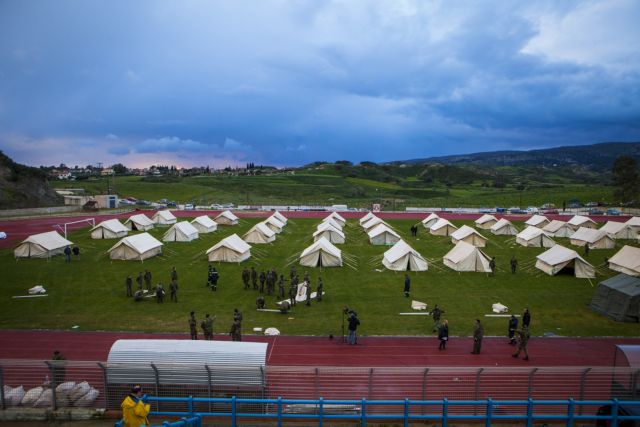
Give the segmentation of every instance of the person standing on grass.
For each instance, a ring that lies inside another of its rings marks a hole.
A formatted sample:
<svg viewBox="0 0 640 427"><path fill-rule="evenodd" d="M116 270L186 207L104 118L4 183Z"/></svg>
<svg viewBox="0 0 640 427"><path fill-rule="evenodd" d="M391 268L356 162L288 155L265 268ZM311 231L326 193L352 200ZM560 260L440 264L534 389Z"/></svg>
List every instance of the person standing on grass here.
<svg viewBox="0 0 640 427"><path fill-rule="evenodd" d="M249 271L247 267L245 267L242 272L242 280L244 287L245 291L247 289L249 289L249 285L250 275Z"/></svg>
<svg viewBox="0 0 640 427"><path fill-rule="evenodd" d="M131 275L128 275L126 278L125 282L126 288L126 296L129 297L133 297L132 288L133 281Z"/></svg>
<svg viewBox="0 0 640 427"><path fill-rule="evenodd" d="M139 272L138 277L137 275L136 281L138 288L138 290L142 290L143 276L142 272Z"/></svg>
<svg viewBox="0 0 640 427"><path fill-rule="evenodd" d="M152 282L152 274L149 270L145 270L144 276L143 277L146 289L149 291L151 290Z"/></svg>
<svg viewBox="0 0 640 427"><path fill-rule="evenodd" d="M190 336L191 340L197 340L197 322L195 316L195 312L191 310L190 315L188 321L190 332Z"/></svg>
<svg viewBox="0 0 640 427"><path fill-rule="evenodd" d="M405 297L409 297L410 293L411 280L408 274L405 274L404 281L404 293Z"/></svg>
<svg viewBox="0 0 640 427"><path fill-rule="evenodd" d="M66 246L64 250L65 260L68 263L72 262L71 261L71 248L68 246Z"/></svg>
<svg viewBox="0 0 640 427"><path fill-rule="evenodd" d="M512 274L515 274L518 266L518 262L515 256L516 255L513 255L510 261L511 271Z"/></svg>
<svg viewBox="0 0 640 427"><path fill-rule="evenodd" d="M289 289L289 296L291 300L291 305L294 306L296 305L297 287L297 286L294 281L295 280L295 276L293 280Z"/></svg>
<svg viewBox="0 0 640 427"><path fill-rule="evenodd" d="M480 354L482 341L484 333L483 327L479 319L476 318L473 333L473 350L470 354Z"/></svg>
<svg viewBox="0 0 640 427"><path fill-rule="evenodd" d="M156 295L157 303L161 304L165 301L164 300L165 291L162 284L160 283L158 283L156 287Z"/></svg>
<svg viewBox="0 0 640 427"><path fill-rule="evenodd" d="M178 288L178 284L176 280L172 280L170 284L170 299L176 303L178 302L177 294Z"/></svg>
<svg viewBox="0 0 640 427"><path fill-rule="evenodd" d="M258 289L257 280L258 274L257 276L257 271L256 271L254 266L252 266L251 269L250 275L253 289L256 290Z"/></svg>
<svg viewBox="0 0 640 427"><path fill-rule="evenodd" d="M76 245L74 245L73 249L72 247L72 252L75 258L79 261L80 259L80 250L78 246Z"/></svg>
<svg viewBox="0 0 640 427"><path fill-rule="evenodd" d="M201 326L203 330L204 338L206 340L212 340L213 338L213 320L214 320L216 316L215 315L212 319L208 313L205 316L205 318L202 323Z"/></svg>
<svg viewBox="0 0 640 427"><path fill-rule="evenodd" d="M433 309L431 314L433 319L434 324L433 327L433 331L437 331L439 330L441 314L445 312L441 310L437 304L436 304Z"/></svg>
<svg viewBox="0 0 640 427"><path fill-rule="evenodd" d="M490 276L494 276L495 275L496 265L495 257L492 257L489 263L490 272L489 274Z"/></svg>
<svg viewBox="0 0 640 427"><path fill-rule="evenodd" d="M171 276L170 275L171 280L178 280L178 274L175 267L176 266L172 267Z"/></svg>
<svg viewBox="0 0 640 427"><path fill-rule="evenodd" d="M446 350L446 342L447 344L449 333L448 322L445 318L442 323L438 329L438 338L440 342L439 345L439 350Z"/></svg>
<svg viewBox="0 0 640 427"><path fill-rule="evenodd" d="M318 279L317 294L317 302L321 302L322 301L323 291L323 284L322 277L319 277Z"/></svg>
<svg viewBox="0 0 640 427"><path fill-rule="evenodd" d="M150 412L150 405L145 403L142 399L142 388L137 385L131 389L131 393L125 398L121 404L121 407L123 415L124 427L132 427L149 426L148 415Z"/></svg>
<svg viewBox="0 0 640 427"><path fill-rule="evenodd" d="M285 279L283 274L281 274L278 283L278 294L279 298L284 298L285 294L285 283L286 279Z"/></svg>
<svg viewBox="0 0 640 427"><path fill-rule="evenodd" d="M217 291L217 285L219 278L219 274L215 267L212 267L211 274L211 290L213 291Z"/></svg>

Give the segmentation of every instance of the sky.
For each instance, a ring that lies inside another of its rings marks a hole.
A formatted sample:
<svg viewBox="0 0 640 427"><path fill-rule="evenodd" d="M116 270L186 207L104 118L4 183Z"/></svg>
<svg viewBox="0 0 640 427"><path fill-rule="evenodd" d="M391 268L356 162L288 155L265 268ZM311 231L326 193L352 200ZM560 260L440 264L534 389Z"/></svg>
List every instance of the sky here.
<svg viewBox="0 0 640 427"><path fill-rule="evenodd" d="M225 167L252 163L279 166L297 166L316 161L389 161L497 150L525 150L613 141L640 142L640 0L548 1L311 0L168 0L164 1L122 0L0 0L0 149L15 160L28 165L89 165L122 163L130 167L161 165Z"/></svg>

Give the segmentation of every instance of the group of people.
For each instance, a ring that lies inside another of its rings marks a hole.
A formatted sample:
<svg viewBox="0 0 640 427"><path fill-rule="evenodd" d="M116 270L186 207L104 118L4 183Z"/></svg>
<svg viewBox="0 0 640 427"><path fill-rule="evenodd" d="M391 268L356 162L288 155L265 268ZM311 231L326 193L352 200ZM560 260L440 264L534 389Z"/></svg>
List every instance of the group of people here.
<svg viewBox="0 0 640 427"><path fill-rule="evenodd" d="M242 313L235 307L233 315L233 321L229 335L230 335L233 341L241 341L241 331ZM207 312L204 319L200 324L205 340L213 340L214 321L217 316L212 316ZM188 320L190 335L191 340L198 340L198 323L195 315L195 311L191 311Z"/></svg>
<svg viewBox="0 0 640 427"><path fill-rule="evenodd" d="M292 266L289 275L289 279L285 278L284 274L279 275L275 269L262 270L259 274L253 265L250 269L245 267L242 272L242 279L245 290L253 289L259 291L260 295L256 298L256 309L264 309L266 302L265 295L274 295L278 298L285 298L286 281L290 281L290 285L288 291L289 300L283 302L280 306L280 312L286 313L297 303L296 299L299 293L299 284L301 283L295 266ZM309 274L306 270L303 276L303 280L306 298L305 303L307 306L311 306L312 282ZM317 302L321 302L324 290L323 278L319 275L316 290L317 294L316 298Z"/></svg>
<svg viewBox="0 0 640 427"><path fill-rule="evenodd" d="M153 274L148 270L145 270L144 274L140 271L136 277L137 290L133 293L133 279L131 275L128 275L125 280L126 296L129 297L133 297L136 302L142 301L145 293L150 293L153 289L157 303L163 303L166 292L163 285L159 282L153 287L152 282ZM171 301L178 303L178 274L174 265L170 273L170 281L169 288Z"/></svg>
<svg viewBox="0 0 640 427"><path fill-rule="evenodd" d="M80 260L80 250L78 246L74 244L73 248L67 245L63 251L65 256L65 262L70 263L71 261L71 255L73 254L76 259L76 260Z"/></svg>
<svg viewBox="0 0 640 427"><path fill-rule="evenodd" d="M518 327L518 320L515 315L511 315L508 324L508 336L510 345L517 345L517 349L511 356L518 359L520 353L524 353L524 360L528 362L529 356L527 348L530 335L530 329L531 315L527 307L525 308L522 317L522 322L520 330ZM445 312L436 304L431 314L433 318L434 324L433 330L437 331L439 342L439 350L446 350L446 345L449 338L449 329L447 320L440 321L441 314ZM480 354L484 333L484 329L480 319L476 319L473 328L473 346L471 354Z"/></svg>

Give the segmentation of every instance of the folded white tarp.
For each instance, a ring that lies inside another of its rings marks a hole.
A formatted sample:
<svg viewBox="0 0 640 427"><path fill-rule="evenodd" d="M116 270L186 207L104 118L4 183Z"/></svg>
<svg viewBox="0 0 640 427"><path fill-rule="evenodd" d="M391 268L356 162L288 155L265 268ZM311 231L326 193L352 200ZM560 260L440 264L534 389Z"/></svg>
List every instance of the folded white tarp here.
<svg viewBox="0 0 640 427"><path fill-rule="evenodd" d="M168 210L163 210L156 212L156 213L152 218L153 222L159 225L169 225L174 224L177 222L177 218Z"/></svg>
<svg viewBox="0 0 640 427"><path fill-rule="evenodd" d="M425 303L414 300L412 300L411 307L414 310L426 310L427 308L427 304Z"/></svg>
<svg viewBox="0 0 640 427"><path fill-rule="evenodd" d="M226 210L225 210L215 217L214 220L217 224L222 225L237 225L239 220L240 219L231 212L232 211Z"/></svg>
<svg viewBox="0 0 640 427"><path fill-rule="evenodd" d="M589 218L585 216L575 215L566 223L576 230L581 227L590 228L597 228L597 224Z"/></svg>
<svg viewBox="0 0 640 427"><path fill-rule="evenodd" d="M444 264L455 271L463 272L491 272L490 263L491 259L486 254L476 247L470 244L461 241L450 251L443 257Z"/></svg>
<svg viewBox="0 0 640 427"><path fill-rule="evenodd" d="M14 251L14 256L17 258L21 257L48 258L56 255L63 254L65 248L73 244L72 242L66 239L56 232L54 231L32 235L20 243Z"/></svg>
<svg viewBox="0 0 640 427"><path fill-rule="evenodd" d="M549 275L554 275L566 268L573 268L575 277L582 278L595 278L595 268L578 255L575 251L556 244L556 245L536 257L537 259L535 266L542 271Z"/></svg>
<svg viewBox="0 0 640 427"><path fill-rule="evenodd" d="M321 238L315 242L304 250L299 257L299 261L301 265L311 267L338 267L342 265L341 251L325 238Z"/></svg>
<svg viewBox="0 0 640 427"><path fill-rule="evenodd" d="M163 241L168 242L189 242L199 238L199 234L197 229L193 225L187 221L176 222L163 236Z"/></svg>
<svg viewBox="0 0 640 427"><path fill-rule="evenodd" d="M525 223L525 225L537 227L541 228L545 226L545 225L549 223L549 221L545 216L541 215L533 215L532 217L528 219Z"/></svg>
<svg viewBox="0 0 640 427"><path fill-rule="evenodd" d="M28 289L28 294L31 295L46 294L46 289L41 285L37 285L33 287Z"/></svg>
<svg viewBox="0 0 640 427"><path fill-rule="evenodd" d="M508 312L508 307L498 302L499 303L496 303L492 304L492 311L497 314L506 313Z"/></svg>
<svg viewBox="0 0 640 427"><path fill-rule="evenodd" d="M431 213L431 214L421 221L421 222L425 228L429 228L439 220L440 218L437 214L433 213Z"/></svg>
<svg viewBox="0 0 640 427"><path fill-rule="evenodd" d="M251 255L250 251L251 247L236 234L233 234L225 238L207 250L206 252L209 261L232 262L241 262L249 258Z"/></svg>
<svg viewBox="0 0 640 427"><path fill-rule="evenodd" d="M202 215L197 217L191 221L191 224L197 229L199 233L204 234L214 232L217 230L217 223L210 218L206 215Z"/></svg>
<svg viewBox="0 0 640 427"><path fill-rule="evenodd" d="M395 271L426 271L428 268L428 263L421 254L416 251L403 240L399 240L396 244L384 253L382 263L387 269Z"/></svg>
<svg viewBox="0 0 640 427"><path fill-rule="evenodd" d="M476 220L475 219L475 224L478 228L485 229L491 229L491 228L498 220L495 216L487 214L485 214Z"/></svg>
<svg viewBox="0 0 640 427"><path fill-rule="evenodd" d="M153 221L143 214L136 214L138 215L133 215L128 218L123 224L130 230L134 230L145 231L152 229L154 225Z"/></svg>
<svg viewBox="0 0 640 427"><path fill-rule="evenodd" d="M516 243L526 247L551 247L556 244L549 234L542 229L534 226L529 226L516 235Z"/></svg>
<svg viewBox="0 0 640 427"><path fill-rule="evenodd" d="M570 243L577 246L582 246L589 245L589 249L610 249L615 247L615 241L610 237L604 231L592 228L580 227L575 233L570 236Z"/></svg>
<svg viewBox="0 0 640 427"><path fill-rule="evenodd" d="M455 231L451 235L451 240L453 244L457 244L459 241L463 241L467 243L471 244L477 247L485 247L486 245L487 239L474 229L474 228L464 225Z"/></svg>
<svg viewBox="0 0 640 427"><path fill-rule="evenodd" d="M490 230L492 234L497 235L514 235L518 234L518 230L508 219L502 218L493 225L491 226Z"/></svg>
<svg viewBox="0 0 640 427"><path fill-rule="evenodd" d="M139 234L125 237L118 242L108 250L111 259L130 260L143 260L151 257L160 254L162 249L163 244L148 233L147 232Z"/></svg>
<svg viewBox="0 0 640 427"><path fill-rule="evenodd" d="M640 276L640 248L639 248L626 245L617 252L617 253L608 260L608 265L610 269L632 276L636 277Z"/></svg>
<svg viewBox="0 0 640 427"><path fill-rule="evenodd" d="M568 237L574 233L574 229L565 222L558 220L553 220L542 228L544 231L555 237Z"/></svg>
<svg viewBox="0 0 640 427"><path fill-rule="evenodd" d="M440 218L432 225L429 230L430 234L434 235L443 236L449 236L458 229L446 219Z"/></svg>
<svg viewBox="0 0 640 427"><path fill-rule="evenodd" d="M266 222L261 222L254 225L248 232L243 235L243 240L248 243L259 244L266 244L275 241L276 237L276 232L267 226Z"/></svg>
<svg viewBox="0 0 640 427"><path fill-rule="evenodd" d="M117 219L111 219L109 220L103 221L98 224L90 230L90 234L92 239L110 239L121 238L127 235L129 230Z"/></svg>

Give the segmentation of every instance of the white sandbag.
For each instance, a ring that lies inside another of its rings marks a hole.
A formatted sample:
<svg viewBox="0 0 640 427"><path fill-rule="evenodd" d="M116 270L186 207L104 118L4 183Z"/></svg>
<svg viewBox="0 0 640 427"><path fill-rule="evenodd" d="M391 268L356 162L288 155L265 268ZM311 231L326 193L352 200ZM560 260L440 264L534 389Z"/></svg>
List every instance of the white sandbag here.
<svg viewBox="0 0 640 427"><path fill-rule="evenodd" d="M10 391L8 393L5 387L5 401L8 406L18 406L21 402L25 395L25 391L23 386L19 386L12 389L9 387ZM9 386L4 386L7 387Z"/></svg>
<svg viewBox="0 0 640 427"><path fill-rule="evenodd" d="M28 290L28 294L33 295L42 294L46 294L46 290L44 287L40 285L36 285Z"/></svg>
<svg viewBox="0 0 640 427"><path fill-rule="evenodd" d="M24 406L33 406L33 405L38 399L42 393L44 389L40 386L41 387L36 387L31 389L27 391L21 400L21 404Z"/></svg>
<svg viewBox="0 0 640 427"><path fill-rule="evenodd" d="M38 399L34 404L33 406L36 407L47 407L52 405L52 399L53 393L51 389L47 387L40 395Z"/></svg>
<svg viewBox="0 0 640 427"><path fill-rule="evenodd" d="M88 382L84 381L85 382L77 383L75 386L68 394L68 396L71 402L75 402L84 396L91 388Z"/></svg>
<svg viewBox="0 0 640 427"><path fill-rule="evenodd" d="M67 381L69 382L64 382L60 384L56 387L56 394L61 393L67 393L67 394L75 387L76 383L72 381Z"/></svg>
<svg viewBox="0 0 640 427"><path fill-rule="evenodd" d="M426 310L427 308L427 304L425 303L414 300L412 300L411 307L414 310Z"/></svg>
<svg viewBox="0 0 640 427"><path fill-rule="evenodd" d="M11 392L12 391L12 387L11 387L7 385L3 385L3 394L5 395Z"/></svg>
<svg viewBox="0 0 640 427"><path fill-rule="evenodd" d="M280 331L277 328L273 327L268 327L270 328L266 328L264 332L265 335L273 336L280 335Z"/></svg>
<svg viewBox="0 0 640 427"><path fill-rule="evenodd" d="M506 313L508 312L508 307L498 302L499 303L492 304L492 311L497 314Z"/></svg>
<svg viewBox="0 0 640 427"><path fill-rule="evenodd" d="M98 397L100 393L97 389L93 388L89 388L91 389L83 396L75 402L75 406L80 407L87 407L92 406L95 401Z"/></svg>

